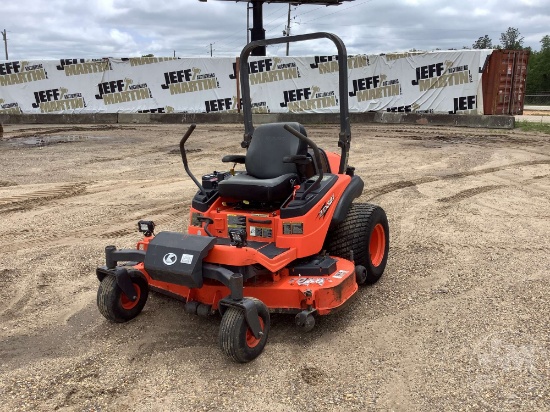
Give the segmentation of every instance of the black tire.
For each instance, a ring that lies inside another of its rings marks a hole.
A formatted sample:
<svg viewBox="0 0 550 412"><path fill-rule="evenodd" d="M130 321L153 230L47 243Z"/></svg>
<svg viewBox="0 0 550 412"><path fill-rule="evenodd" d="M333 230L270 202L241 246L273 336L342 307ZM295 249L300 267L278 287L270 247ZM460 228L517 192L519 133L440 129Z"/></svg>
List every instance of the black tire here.
<svg viewBox="0 0 550 412"><path fill-rule="evenodd" d="M100 312L105 318L113 322L122 323L130 320L136 317L142 310L147 300L149 290L147 281L139 276L132 276L131 278L138 297L135 301L131 301L122 291L118 285L114 276L106 276L100 283L97 295L97 305Z"/></svg>
<svg viewBox="0 0 550 412"><path fill-rule="evenodd" d="M220 347L225 354L236 362L243 363L251 361L260 355L266 345L270 328L270 316L267 307L259 300L251 298L246 299L254 299L258 313L263 334L259 339L255 339L247 324L243 310L233 307L227 308L223 316L220 327L219 336Z"/></svg>
<svg viewBox="0 0 550 412"><path fill-rule="evenodd" d="M375 284L380 278L384 272L388 257L389 245L389 227L387 217L383 209L378 206L366 203L353 203L344 221L334 228L330 230L325 241L324 249L331 255L351 260L350 251L353 250L353 257L356 265L361 265L366 268L367 274L364 284Z"/></svg>

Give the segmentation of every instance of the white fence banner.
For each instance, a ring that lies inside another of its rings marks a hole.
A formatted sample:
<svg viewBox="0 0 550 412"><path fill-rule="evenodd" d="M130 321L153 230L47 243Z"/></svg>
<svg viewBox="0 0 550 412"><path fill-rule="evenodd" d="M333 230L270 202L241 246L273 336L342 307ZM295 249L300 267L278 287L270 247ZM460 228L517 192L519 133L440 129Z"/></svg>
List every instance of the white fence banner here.
<svg viewBox="0 0 550 412"><path fill-rule="evenodd" d="M481 70L492 50L462 50L424 53L409 53L378 55L359 55L348 57L348 96L339 96L338 79L338 61L336 56L280 57L250 57L249 62L249 75L253 113L338 113L340 98L348 98L351 112L384 111L397 112L483 114L481 88ZM164 58L146 57L123 59L65 59L54 61L0 61L0 114L37 113L193 113L238 112L238 104L236 58Z"/></svg>

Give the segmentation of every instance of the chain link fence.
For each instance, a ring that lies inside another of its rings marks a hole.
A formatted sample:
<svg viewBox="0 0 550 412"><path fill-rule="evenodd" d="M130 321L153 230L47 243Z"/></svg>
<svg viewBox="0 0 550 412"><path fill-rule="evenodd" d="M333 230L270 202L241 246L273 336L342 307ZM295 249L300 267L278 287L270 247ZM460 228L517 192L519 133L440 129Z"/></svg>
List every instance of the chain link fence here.
<svg viewBox="0 0 550 412"><path fill-rule="evenodd" d="M548 108L550 109L550 91L545 91L547 92L537 92L530 94L526 94L525 97L524 102L524 106L549 106Z"/></svg>

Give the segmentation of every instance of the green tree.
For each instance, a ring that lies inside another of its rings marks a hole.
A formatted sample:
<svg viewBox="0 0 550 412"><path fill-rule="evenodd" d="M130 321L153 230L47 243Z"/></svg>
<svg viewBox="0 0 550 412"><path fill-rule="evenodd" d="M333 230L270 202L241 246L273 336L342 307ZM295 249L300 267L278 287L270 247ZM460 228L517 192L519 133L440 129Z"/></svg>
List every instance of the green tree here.
<svg viewBox="0 0 550 412"><path fill-rule="evenodd" d="M472 46L473 49L492 49L493 47L492 41L487 34L484 36L479 38Z"/></svg>
<svg viewBox="0 0 550 412"><path fill-rule="evenodd" d="M503 49L522 50L523 48L523 43L524 37L521 36L517 28L509 27L505 33L501 33L500 40Z"/></svg>
<svg viewBox="0 0 550 412"><path fill-rule="evenodd" d="M147 55L142 55L142 57L154 57L154 54L145 54Z"/></svg>
<svg viewBox="0 0 550 412"><path fill-rule="evenodd" d="M541 40L541 51L532 51L530 55L528 66L528 71L526 83L526 94L534 94L543 92L546 93L550 92L550 35L545 35ZM547 101L547 98L543 98L541 102L536 101L535 103L542 103Z"/></svg>
<svg viewBox="0 0 550 412"><path fill-rule="evenodd" d="M540 40L541 46L541 50L537 53L537 57L535 61L536 65L536 74L539 76L538 91L550 92L550 36L546 35Z"/></svg>

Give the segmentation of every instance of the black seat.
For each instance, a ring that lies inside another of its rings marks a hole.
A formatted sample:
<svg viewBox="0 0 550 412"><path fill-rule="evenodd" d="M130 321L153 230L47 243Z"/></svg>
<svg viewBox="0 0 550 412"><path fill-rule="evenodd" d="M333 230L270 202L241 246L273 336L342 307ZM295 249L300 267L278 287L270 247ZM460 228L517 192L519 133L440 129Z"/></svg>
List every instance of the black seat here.
<svg viewBox="0 0 550 412"><path fill-rule="evenodd" d="M272 123L259 126L255 129L245 158L246 173L238 174L220 182L218 187L220 196L241 200L268 202L283 201L291 194L295 184L300 184L296 163L283 163L284 156L307 155L307 144L283 128L287 124L306 136L306 129L300 124L295 122L291 123Z"/></svg>

